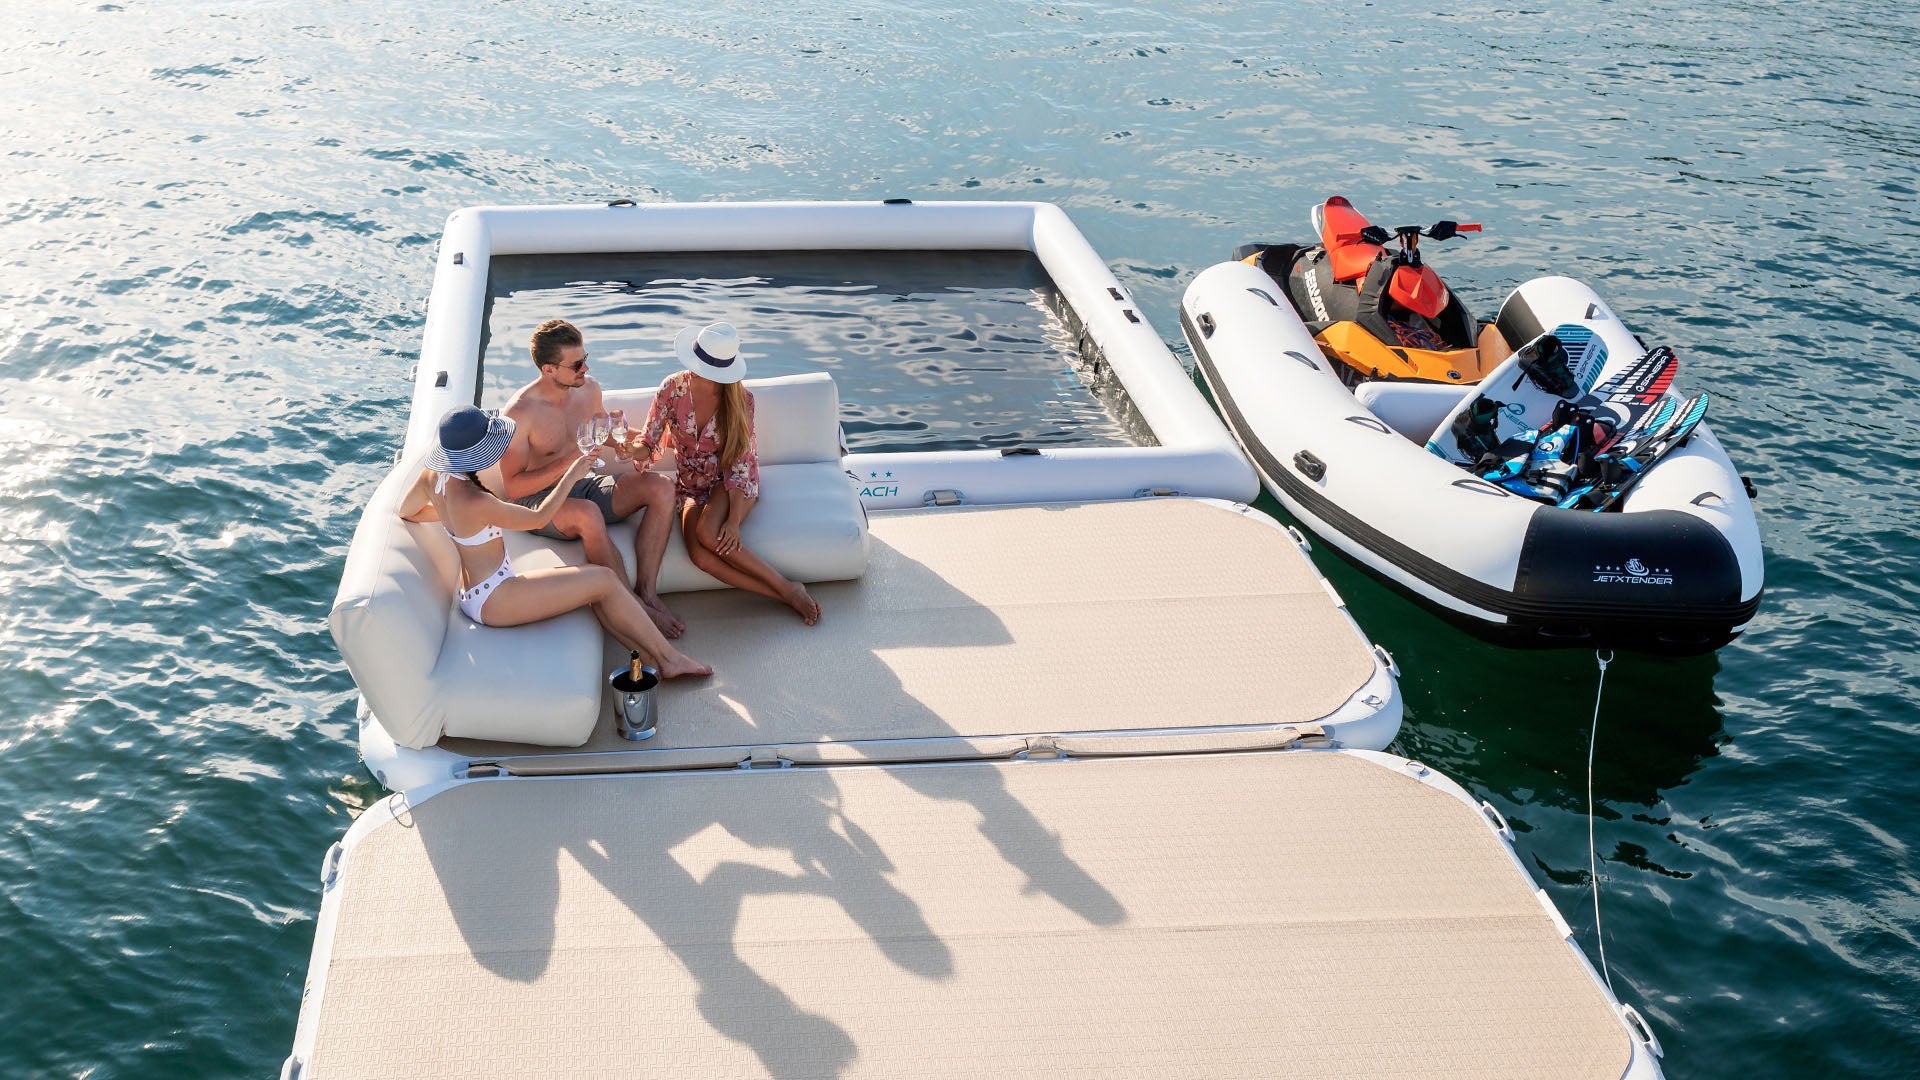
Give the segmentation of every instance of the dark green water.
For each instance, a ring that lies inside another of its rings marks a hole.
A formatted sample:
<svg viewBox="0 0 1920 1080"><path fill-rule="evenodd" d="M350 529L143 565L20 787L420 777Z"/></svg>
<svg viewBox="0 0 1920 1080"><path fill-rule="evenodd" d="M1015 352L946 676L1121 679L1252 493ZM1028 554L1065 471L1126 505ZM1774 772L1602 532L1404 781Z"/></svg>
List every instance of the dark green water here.
<svg viewBox="0 0 1920 1080"><path fill-rule="evenodd" d="M441 221L459 205L635 199L1042 197L1062 204L1171 342L1184 283L1240 240L1303 236L1307 206L1337 191L1381 221L1480 220L1486 233L1439 249L1449 281L1485 315L1516 280L1551 270L1587 279L1644 335L1681 353L1683 390L1714 394L1713 426L1760 489L1769 592L1756 626L1719 656L1682 662L1623 657L1608 671L1595 775L1606 953L1616 988L1650 1016L1675 1076L1911 1075L1920 1070L1920 831L1913 805L1920 766L1920 547L1914 529L1920 214L1920 13L1909 3L1687 5L1659 1L1540 7L1292 4L875 6L707 5L677 13L556 2L437 5L5 3L0 20L0 742L0 1076L187 1077L273 1074L289 1046L313 931L319 857L376 791L357 765L351 689L323 626L346 539L396 443ZM1587 871L1585 751L1596 673L1589 653L1511 655L1476 644L1322 554L1364 627L1401 660L1410 710L1399 748L1446 771L1507 814L1522 854L1589 949L1596 949Z"/></svg>

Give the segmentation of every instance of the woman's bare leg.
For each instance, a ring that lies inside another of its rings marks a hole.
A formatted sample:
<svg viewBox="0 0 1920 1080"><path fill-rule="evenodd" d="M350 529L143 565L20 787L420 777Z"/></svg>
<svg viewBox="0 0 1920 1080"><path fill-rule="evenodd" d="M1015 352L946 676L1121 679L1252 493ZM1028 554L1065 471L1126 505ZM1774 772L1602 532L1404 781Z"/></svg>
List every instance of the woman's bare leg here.
<svg viewBox="0 0 1920 1080"><path fill-rule="evenodd" d="M754 592L792 607L807 626L815 625L820 617L820 607L803 586L786 578L742 542L734 550L723 555L715 550L719 526L728 512L728 498L726 490L715 490L705 508L689 502L689 511L683 514L682 531L690 557L697 566L728 584Z"/></svg>
<svg viewBox="0 0 1920 1080"><path fill-rule="evenodd" d="M521 573L495 587L482 608L483 621L490 626L512 626L537 621L583 607L590 608L603 627L627 649L640 652L660 669L663 678L711 674L711 668L690 658L668 643L636 596L613 571L601 566L587 565L532 570Z"/></svg>
<svg viewBox="0 0 1920 1080"><path fill-rule="evenodd" d="M735 569L769 584L778 592L778 599L794 608L808 626L816 625L820 617L821 608L802 584L786 578L742 542L733 551L717 556Z"/></svg>
<svg viewBox="0 0 1920 1080"><path fill-rule="evenodd" d="M731 587L753 592L780 602L785 602L785 597L770 585L733 567L700 541L698 534L700 521L704 507L690 499L683 503L681 510L683 541L690 559L695 566Z"/></svg>

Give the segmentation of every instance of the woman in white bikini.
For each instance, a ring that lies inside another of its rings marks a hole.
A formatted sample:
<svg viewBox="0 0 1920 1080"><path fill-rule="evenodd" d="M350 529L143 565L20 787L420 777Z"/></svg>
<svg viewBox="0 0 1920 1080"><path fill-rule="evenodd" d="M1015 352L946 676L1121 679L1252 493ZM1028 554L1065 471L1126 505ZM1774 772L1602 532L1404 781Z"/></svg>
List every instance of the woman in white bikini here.
<svg viewBox="0 0 1920 1080"><path fill-rule="evenodd" d="M457 545L461 564L460 608L469 618L488 626L513 626L549 618L582 607L590 607L603 627L626 649L640 652L665 678L712 674L711 670L669 645L632 591L607 567L588 565L515 571L505 546L502 530L535 530L550 521L573 485L590 467L591 455L581 455L540 506L526 507L501 500L494 493L504 488L498 465L513 437L514 421L470 406L449 411L441 420L439 445L399 505L400 517L413 521L439 521Z"/></svg>
<svg viewBox="0 0 1920 1080"><path fill-rule="evenodd" d="M745 375L736 330L724 322L697 329L688 327L677 336L676 353L685 370L668 376L657 391L633 456L641 469L670 441L676 452L676 484L684 544L694 565L728 585L761 594L792 607L809 627L820 619L820 606L801 584L788 579L742 542L741 529L759 499L759 475L754 435L754 401L740 381Z"/></svg>

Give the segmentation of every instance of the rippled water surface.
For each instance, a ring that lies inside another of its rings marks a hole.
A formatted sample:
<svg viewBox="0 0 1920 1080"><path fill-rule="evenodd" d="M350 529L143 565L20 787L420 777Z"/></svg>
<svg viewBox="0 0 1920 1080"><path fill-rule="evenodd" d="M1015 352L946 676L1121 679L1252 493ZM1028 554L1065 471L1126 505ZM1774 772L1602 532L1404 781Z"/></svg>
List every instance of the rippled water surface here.
<svg viewBox="0 0 1920 1080"><path fill-rule="evenodd" d="M483 357L482 405L500 406L534 373L527 345L532 329L548 318L566 318L582 330L594 376L607 388L651 387L679 368L673 341L680 328L721 320L740 323L745 334L742 358L756 377L826 370L837 381L848 448L863 451L913 451L1025 445L1122 445L1136 441L1099 403L1105 386L1077 351L1076 336L1058 314L1059 296L1039 260L1028 253L954 252L789 253L715 256L504 257L491 260L488 341Z"/></svg>
<svg viewBox="0 0 1920 1080"><path fill-rule="evenodd" d="M1769 593L1751 632L1715 657L1671 662L1624 656L1608 671L1594 776L1607 963L1618 991L1648 1014L1676 1076L1908 1075L1920 1068L1920 873L1913 778L1920 773L1920 550L1914 513L1920 217L1920 10L1909 3L1431 5L850 5L815 14L798 5L370 4L42 3L0 4L0 653L0 1076L272 1075L288 1050L314 928L319 857L377 791L355 758L352 690L323 625L347 538L397 442L441 221L460 205L637 199L1036 198L1061 203L1176 347L1178 294L1192 276L1242 240L1302 238L1307 206L1338 191L1380 221L1481 220L1487 231L1432 255L1481 315L1521 278L1552 270L1587 279L1647 338L1677 347L1683 390L1714 394L1713 426L1759 488ZM1469 641L1336 560L1320 556L1364 626L1399 657L1410 710L1398 748L1444 769L1509 817L1522 855L1592 954L1597 943L1588 884L1585 755L1597 673L1591 654L1510 654ZM1067 418L1025 434L1060 437Z"/></svg>

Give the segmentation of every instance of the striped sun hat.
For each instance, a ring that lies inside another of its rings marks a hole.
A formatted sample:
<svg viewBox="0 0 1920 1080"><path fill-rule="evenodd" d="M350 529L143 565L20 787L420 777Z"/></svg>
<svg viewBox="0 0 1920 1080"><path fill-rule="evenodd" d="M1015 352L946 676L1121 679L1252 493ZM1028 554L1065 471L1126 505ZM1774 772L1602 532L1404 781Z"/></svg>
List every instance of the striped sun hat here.
<svg viewBox="0 0 1920 1080"><path fill-rule="evenodd" d="M504 455L511 441L515 428L514 421L493 411L483 411L473 405L452 409L443 416L439 428L439 443L427 460L427 468L444 473L463 473L480 471L498 462Z"/></svg>

